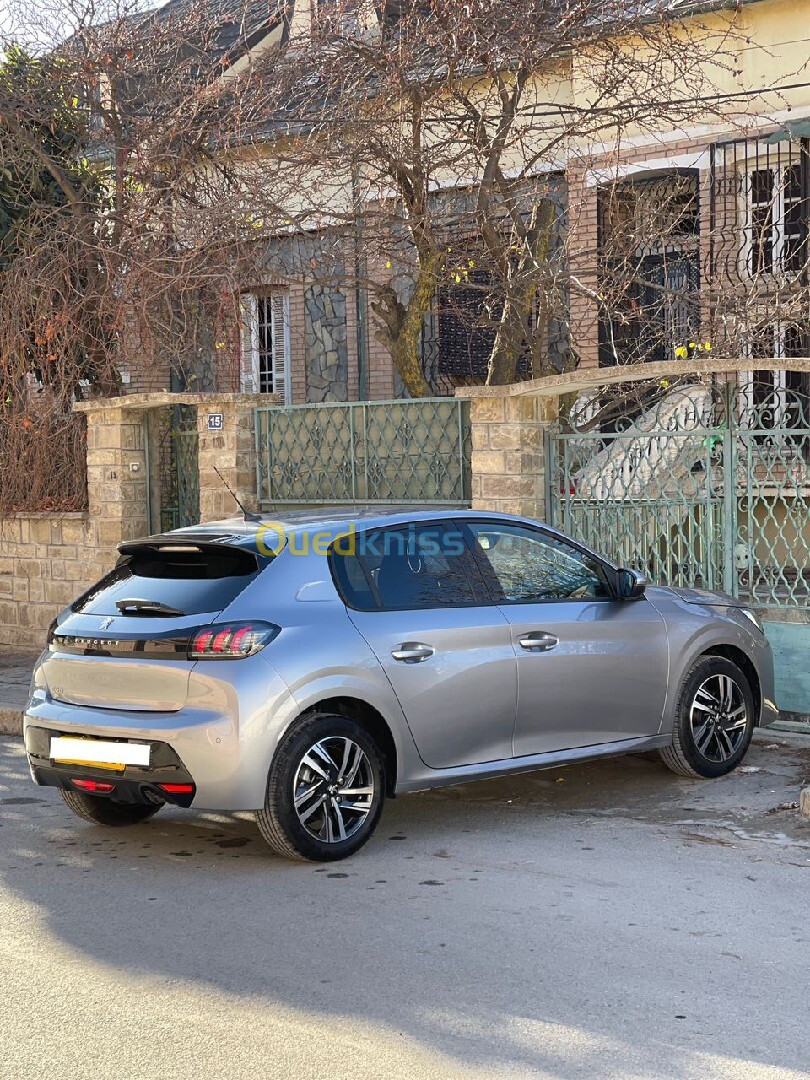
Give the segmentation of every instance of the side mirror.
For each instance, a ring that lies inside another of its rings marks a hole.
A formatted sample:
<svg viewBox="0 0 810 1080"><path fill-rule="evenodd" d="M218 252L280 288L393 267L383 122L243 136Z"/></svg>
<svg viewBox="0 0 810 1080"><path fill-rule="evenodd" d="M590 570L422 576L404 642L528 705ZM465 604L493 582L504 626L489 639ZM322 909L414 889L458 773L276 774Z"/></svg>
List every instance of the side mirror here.
<svg viewBox="0 0 810 1080"><path fill-rule="evenodd" d="M635 571L627 568L623 568L618 570L616 578L617 590L617 597L621 600L630 600L639 599L644 596L647 582L642 575Z"/></svg>

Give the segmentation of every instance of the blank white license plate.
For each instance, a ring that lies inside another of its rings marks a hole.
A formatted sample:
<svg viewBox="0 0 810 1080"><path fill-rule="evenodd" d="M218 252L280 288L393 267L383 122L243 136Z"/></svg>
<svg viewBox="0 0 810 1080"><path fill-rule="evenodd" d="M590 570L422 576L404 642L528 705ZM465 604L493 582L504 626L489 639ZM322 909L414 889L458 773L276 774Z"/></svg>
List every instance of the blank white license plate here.
<svg viewBox="0 0 810 1080"><path fill-rule="evenodd" d="M50 756L52 760L59 761L114 765L131 765L148 766L150 762L150 745L140 744L112 742L62 736L50 738Z"/></svg>

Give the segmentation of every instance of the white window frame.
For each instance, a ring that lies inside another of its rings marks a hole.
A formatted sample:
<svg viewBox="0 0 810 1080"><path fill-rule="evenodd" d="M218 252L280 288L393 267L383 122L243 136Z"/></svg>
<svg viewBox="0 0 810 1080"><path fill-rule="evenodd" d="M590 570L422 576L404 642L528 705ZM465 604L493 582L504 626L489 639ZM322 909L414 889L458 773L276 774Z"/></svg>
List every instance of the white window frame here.
<svg viewBox="0 0 810 1080"><path fill-rule="evenodd" d="M786 267L787 238L786 233L786 212L790 203L786 196L786 186L785 175L788 169L796 166L798 162L771 163L760 157L745 162L743 182L740 186L741 194L740 218L742 222L743 240L740 249L738 270L743 279L750 279L760 275L779 276L789 272ZM769 203L756 203L757 207L765 205L772 207L771 232L772 255L770 268L755 272L752 266L752 257L754 248L753 199L753 173L770 170L773 176L770 192L771 196ZM802 201L798 199L791 202Z"/></svg>
<svg viewBox="0 0 810 1080"><path fill-rule="evenodd" d="M754 390L754 379L757 371L764 375L765 370L756 368L756 359L753 355L753 342L749 342L746 352L752 363L752 368L738 373L738 382L742 389L744 416L753 418L755 409ZM782 428L787 408L787 373L785 368L768 372L773 377L773 428ZM773 359L783 359L786 355L786 337L787 327L781 323L775 323L769 328L773 334Z"/></svg>
<svg viewBox="0 0 810 1080"><path fill-rule="evenodd" d="M284 288L273 288L259 292L242 294L240 304L241 308L240 331L242 349L241 379L242 391L250 393L269 392L283 394L284 404L291 404L290 323L290 303L289 290ZM260 340L260 305L269 305L271 350L269 371L263 370L263 361L267 359L267 352L263 357ZM262 378L269 374L272 388L261 391ZM280 328L275 327L279 316L282 324Z"/></svg>

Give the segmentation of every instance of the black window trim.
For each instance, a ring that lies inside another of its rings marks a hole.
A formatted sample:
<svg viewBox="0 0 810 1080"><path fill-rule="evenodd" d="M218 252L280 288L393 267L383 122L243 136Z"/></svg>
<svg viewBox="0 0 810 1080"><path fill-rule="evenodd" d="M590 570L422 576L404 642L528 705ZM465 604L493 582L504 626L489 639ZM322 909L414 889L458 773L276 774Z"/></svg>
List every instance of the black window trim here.
<svg viewBox="0 0 810 1080"><path fill-rule="evenodd" d="M508 608L529 604L546 605L550 604L593 603L611 603L620 602L617 586L617 568L605 559L578 542L549 528L520 519L515 521L489 517L484 515L456 519L480 574L483 588L487 591L489 598L487 605ZM502 596L493 595L491 580L491 569L484 565L484 558L477 547L472 531L469 526L473 524L482 524L490 526L513 527L523 528L549 539L567 544L575 550L593 559L603 568L611 595L603 597L560 597L526 600L510 600Z"/></svg>
<svg viewBox="0 0 810 1080"><path fill-rule="evenodd" d="M373 614L400 611L452 610L494 606L491 596L474 551L471 547L468 536L463 531L461 519L442 517L439 518L417 519L383 525L371 526L362 532L367 533L381 533L406 530L411 527L417 528L438 526L446 530L457 529L461 535L465 546L464 571L473 594L473 600L442 605L436 604L413 606L384 606L376 584L367 566L364 558L359 555L355 556L362 570L376 604L376 608L361 608L351 603L346 595L334 567L334 556L344 554L334 549L342 537L336 538L330 545L327 558L333 582L342 602L349 609Z"/></svg>

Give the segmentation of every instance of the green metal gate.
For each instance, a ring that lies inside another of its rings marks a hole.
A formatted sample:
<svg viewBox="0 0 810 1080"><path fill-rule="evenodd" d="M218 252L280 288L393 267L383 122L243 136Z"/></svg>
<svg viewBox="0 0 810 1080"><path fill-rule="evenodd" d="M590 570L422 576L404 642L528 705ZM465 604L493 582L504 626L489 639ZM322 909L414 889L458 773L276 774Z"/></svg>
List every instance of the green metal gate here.
<svg viewBox="0 0 810 1080"><path fill-rule="evenodd" d="M745 598L759 609L805 606L810 602L810 399L803 386L789 387L768 371L769 382L731 383L718 387L696 384L679 388L620 430L587 430L587 415L569 430L550 432L547 444L547 511L551 522L621 564L638 569L655 582L720 590Z"/></svg>
<svg viewBox="0 0 810 1080"><path fill-rule="evenodd" d="M260 408L256 410L257 467L257 497L262 510L302 504L335 504L412 502L429 504L462 505L470 502L470 444L469 403L455 398L429 398L373 402L339 403Z"/></svg>
<svg viewBox="0 0 810 1080"><path fill-rule="evenodd" d="M200 519L197 410L195 406L181 404L155 410L148 419L147 444L149 455L148 478L149 478L151 531L165 531L198 523Z"/></svg>

